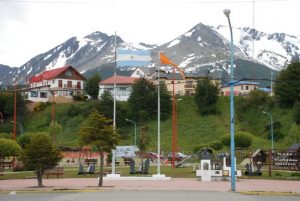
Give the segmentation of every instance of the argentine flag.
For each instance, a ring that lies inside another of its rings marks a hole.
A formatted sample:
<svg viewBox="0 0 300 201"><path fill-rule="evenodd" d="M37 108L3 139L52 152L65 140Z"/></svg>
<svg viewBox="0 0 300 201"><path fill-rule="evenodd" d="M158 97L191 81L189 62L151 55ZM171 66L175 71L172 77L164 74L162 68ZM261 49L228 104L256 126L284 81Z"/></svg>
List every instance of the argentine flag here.
<svg viewBox="0 0 300 201"><path fill-rule="evenodd" d="M146 50L117 50L117 67L126 66L133 66L135 67L140 66L144 66L150 63L151 59L150 52Z"/></svg>

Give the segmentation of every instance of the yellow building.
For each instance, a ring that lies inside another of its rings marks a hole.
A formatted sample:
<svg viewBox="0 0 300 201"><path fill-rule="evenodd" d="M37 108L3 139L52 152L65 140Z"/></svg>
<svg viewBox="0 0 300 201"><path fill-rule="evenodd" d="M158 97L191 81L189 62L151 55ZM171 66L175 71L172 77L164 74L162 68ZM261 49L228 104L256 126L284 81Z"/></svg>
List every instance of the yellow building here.
<svg viewBox="0 0 300 201"><path fill-rule="evenodd" d="M259 83L257 82L252 82L240 81L235 83L233 88L234 94L235 96L242 95L248 95L250 92L251 91L255 90L259 88ZM230 87L229 83L227 83L221 87L221 94L227 96L231 95L230 94Z"/></svg>

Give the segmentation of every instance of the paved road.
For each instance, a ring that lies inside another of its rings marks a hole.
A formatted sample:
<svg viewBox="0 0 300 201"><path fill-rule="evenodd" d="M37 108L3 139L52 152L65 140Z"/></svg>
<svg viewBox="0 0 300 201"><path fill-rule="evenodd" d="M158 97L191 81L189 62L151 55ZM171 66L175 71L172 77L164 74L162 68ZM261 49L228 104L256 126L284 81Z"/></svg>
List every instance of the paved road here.
<svg viewBox="0 0 300 201"><path fill-rule="evenodd" d="M27 193L12 195L5 194L7 195L0 194L0 200L3 201L69 201L93 201L97 200L108 201L168 201L166 200L173 201L284 201L299 201L300 197L292 196L287 196L283 197L279 196L264 196L242 195L237 193L223 192L214 192L192 191L130 191L108 190L108 191L76 193Z"/></svg>

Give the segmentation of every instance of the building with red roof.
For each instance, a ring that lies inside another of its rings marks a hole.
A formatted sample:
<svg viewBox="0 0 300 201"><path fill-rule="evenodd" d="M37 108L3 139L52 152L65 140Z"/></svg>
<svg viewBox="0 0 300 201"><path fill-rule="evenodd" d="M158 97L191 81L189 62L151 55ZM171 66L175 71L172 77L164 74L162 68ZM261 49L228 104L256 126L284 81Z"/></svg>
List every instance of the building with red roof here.
<svg viewBox="0 0 300 201"><path fill-rule="evenodd" d="M64 67L43 71L43 72L30 78L29 82L30 88L28 95L28 100L35 102L45 102L52 101L54 96L54 102L73 102L73 95L78 95L83 93L83 84L86 78L77 71L74 67L70 66L64 66Z"/></svg>
<svg viewBox="0 0 300 201"><path fill-rule="evenodd" d="M127 76L121 76L117 75L116 78L116 100L121 101L127 101L131 93L133 83L139 78L135 78ZM112 76L104 80L99 83L99 99L101 99L101 95L105 92L103 91L109 91L113 96L114 94L114 76Z"/></svg>

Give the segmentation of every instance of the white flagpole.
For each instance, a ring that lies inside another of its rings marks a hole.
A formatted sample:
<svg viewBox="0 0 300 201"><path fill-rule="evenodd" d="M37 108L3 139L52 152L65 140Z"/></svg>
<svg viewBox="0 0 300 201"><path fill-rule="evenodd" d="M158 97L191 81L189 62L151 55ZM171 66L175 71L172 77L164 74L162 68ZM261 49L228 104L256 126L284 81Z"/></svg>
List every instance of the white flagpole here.
<svg viewBox="0 0 300 201"><path fill-rule="evenodd" d="M157 161L158 159L157 168L157 175L160 175L160 53L158 50L158 64L157 71L158 83L157 87L158 91L158 110L157 108L158 114L157 118L158 124L158 128L157 132L158 132L157 136L157 140L158 146L157 144L158 151L157 149L158 154L158 158Z"/></svg>
<svg viewBox="0 0 300 201"><path fill-rule="evenodd" d="M114 94L113 98L114 96L113 113L113 131L115 134L116 130L116 76L117 60L117 53L116 48L117 50L116 43L116 31L115 34L114 44L115 48L115 57L114 74ZM115 174L115 160L116 162L115 150L113 150L112 163L112 174Z"/></svg>

